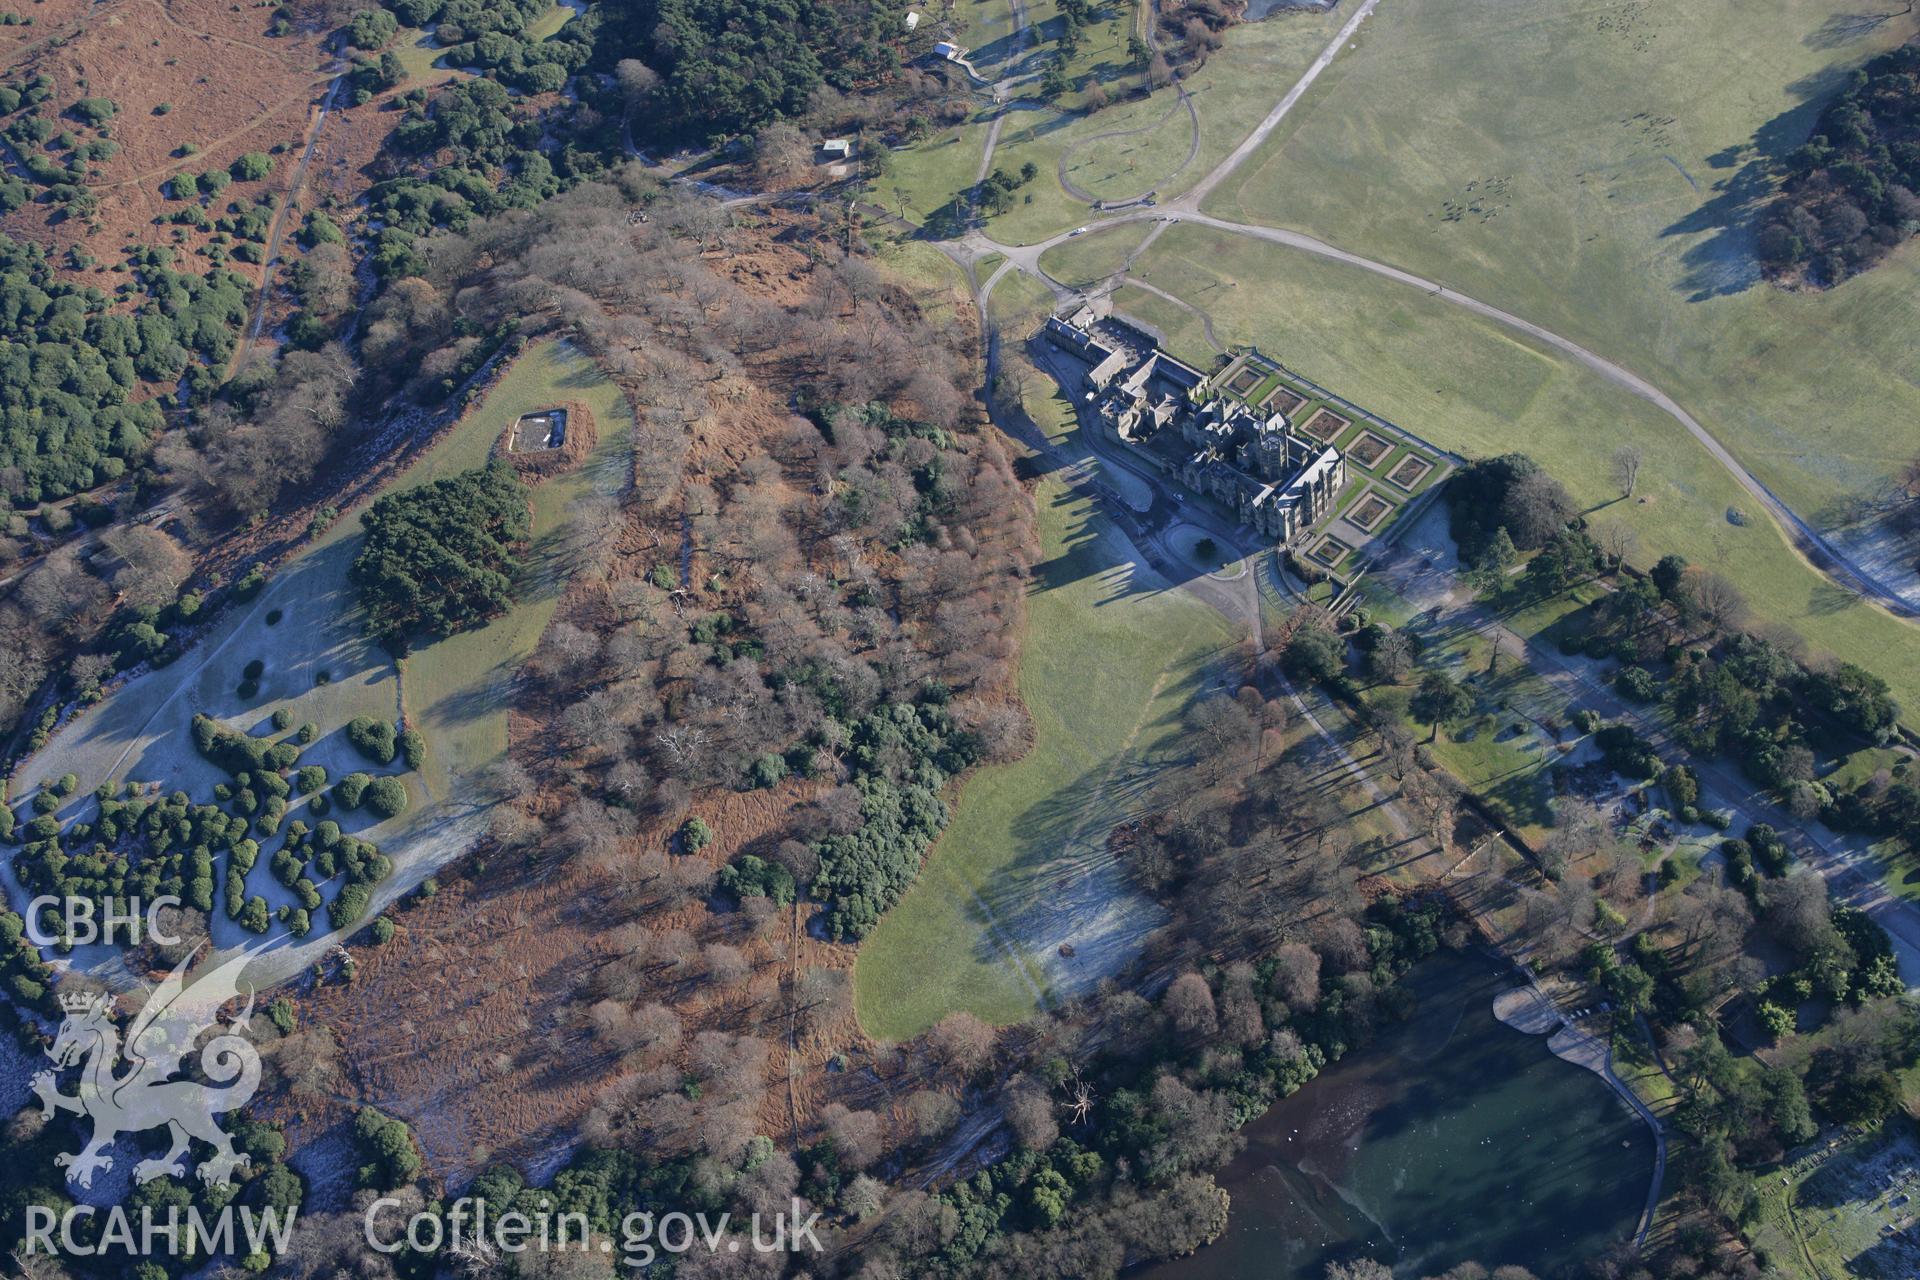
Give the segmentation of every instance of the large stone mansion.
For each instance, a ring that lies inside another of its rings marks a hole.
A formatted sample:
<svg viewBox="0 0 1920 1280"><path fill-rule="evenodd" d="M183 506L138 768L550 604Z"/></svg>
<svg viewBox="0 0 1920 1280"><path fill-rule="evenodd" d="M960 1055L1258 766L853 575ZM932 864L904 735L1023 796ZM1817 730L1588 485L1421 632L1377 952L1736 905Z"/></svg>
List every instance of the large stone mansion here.
<svg viewBox="0 0 1920 1280"><path fill-rule="evenodd" d="M1258 411L1228 394L1207 375L1161 350L1153 340L1131 326L1083 308L1069 319L1050 316L1043 330L1044 338L1085 365L1080 392L1105 430L1178 479L1189 492L1217 501L1248 527L1280 544L1293 546L1332 508L1348 476L1344 451L1295 431L1284 412Z"/></svg>

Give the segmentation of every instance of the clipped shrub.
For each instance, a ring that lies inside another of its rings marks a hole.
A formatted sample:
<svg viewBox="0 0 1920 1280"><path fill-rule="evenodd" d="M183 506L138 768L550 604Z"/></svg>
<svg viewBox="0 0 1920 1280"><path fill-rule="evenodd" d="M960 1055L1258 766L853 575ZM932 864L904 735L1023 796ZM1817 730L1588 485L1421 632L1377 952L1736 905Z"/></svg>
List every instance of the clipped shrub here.
<svg viewBox="0 0 1920 1280"><path fill-rule="evenodd" d="M268 176L272 172L273 162L269 156L260 152L247 152L238 157L229 168L229 172L236 181L258 181Z"/></svg>
<svg viewBox="0 0 1920 1280"><path fill-rule="evenodd" d="M404 783L396 776L383 776L372 779L365 791L364 800L367 808L381 819L393 818L402 812L408 807L408 796Z"/></svg>
<svg viewBox="0 0 1920 1280"><path fill-rule="evenodd" d="M363 756L382 766L391 764L396 755L397 739L394 725L390 722L366 716L353 718L347 728L347 735L351 743Z"/></svg>
<svg viewBox="0 0 1920 1280"><path fill-rule="evenodd" d="M1594 737L1609 766L1626 777L1650 780L1657 776L1662 768L1657 754L1649 743L1630 726L1619 724L1608 724L1597 730Z"/></svg>
<svg viewBox="0 0 1920 1280"><path fill-rule="evenodd" d="M265 898L255 894L246 900L237 918L241 927L255 934L263 934L267 932L271 922L271 914Z"/></svg>
<svg viewBox="0 0 1920 1280"><path fill-rule="evenodd" d="M365 884L355 882L344 885L327 909L331 929L343 929L357 923L365 913L370 901L370 890Z"/></svg>
<svg viewBox="0 0 1920 1280"><path fill-rule="evenodd" d="M1620 668L1613 682L1622 695L1638 702L1649 703L1659 698L1659 685L1653 673L1637 665Z"/></svg>
<svg viewBox="0 0 1920 1280"><path fill-rule="evenodd" d="M1660 782L1675 807L1684 811L1692 809L1699 797L1699 786L1697 777L1691 768L1683 764L1673 764L1663 770L1660 776ZM1682 820L1698 821L1696 810L1696 816Z"/></svg>
<svg viewBox="0 0 1920 1280"><path fill-rule="evenodd" d="M109 121L117 113L117 105L110 99L102 97L88 97L76 101L71 110L74 115L87 124L96 127Z"/></svg>
<svg viewBox="0 0 1920 1280"><path fill-rule="evenodd" d="M256 565L233 585L233 596L240 601L248 601L255 597L264 586L269 578L264 566Z"/></svg>
<svg viewBox="0 0 1920 1280"><path fill-rule="evenodd" d="M192 735L197 749L203 757L233 774L255 771L267 766L268 753L274 746L266 741L230 730L211 717L197 713L192 720Z"/></svg>
<svg viewBox="0 0 1920 1280"><path fill-rule="evenodd" d="M347 810L357 809L361 803L372 780L369 775L363 772L354 772L339 780L333 787L332 794L334 801Z"/></svg>
<svg viewBox="0 0 1920 1280"><path fill-rule="evenodd" d="M419 731L410 729L398 734L397 743L401 756L409 770L418 770L424 763L427 745L425 737Z"/></svg>
<svg viewBox="0 0 1920 1280"><path fill-rule="evenodd" d="M356 1116L354 1125L355 1137L361 1153L368 1160L358 1171L358 1184L364 1188L388 1190L410 1183L420 1173L422 1162L407 1124L366 1106Z"/></svg>

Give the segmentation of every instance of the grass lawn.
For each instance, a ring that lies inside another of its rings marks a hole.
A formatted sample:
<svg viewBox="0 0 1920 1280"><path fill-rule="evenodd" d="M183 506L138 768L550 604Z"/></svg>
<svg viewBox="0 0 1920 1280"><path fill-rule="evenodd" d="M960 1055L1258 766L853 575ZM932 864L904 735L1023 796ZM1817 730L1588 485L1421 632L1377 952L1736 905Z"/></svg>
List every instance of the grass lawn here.
<svg viewBox="0 0 1920 1280"><path fill-rule="evenodd" d="M1864 747L1852 752L1843 759L1832 772L1819 779L1835 791L1852 790L1871 778L1882 769L1890 769L1903 757L1901 753L1886 747Z"/></svg>
<svg viewBox="0 0 1920 1280"><path fill-rule="evenodd" d="M1053 294L1037 280L1016 272L1009 272L995 287L988 304L989 317L1000 326L1008 342L1019 342L1039 326L1054 304Z"/></svg>
<svg viewBox="0 0 1920 1280"><path fill-rule="evenodd" d="M1056 0L1026 0L1024 7L1029 27L1024 42L1016 36L1009 0L961 0L953 9L958 42L967 48L969 59L980 74L991 81L1015 74L1039 74L1055 54L1064 25ZM1134 24L1138 0L1109 0L1097 9L1095 21L1082 29L1080 47L1066 65L1065 74L1075 87L1063 98L1062 106L1080 107L1085 87L1096 79L1109 84L1126 70L1127 38ZM1037 94L1037 85L1030 81L1021 83L1016 93Z"/></svg>
<svg viewBox="0 0 1920 1280"><path fill-rule="evenodd" d="M1033 180L1013 192L1013 205L1006 213L990 218L986 224L987 233L1003 243L1024 244L1040 240L1089 220L1092 215L1088 205L1069 196L1056 179L1055 165L1065 138L1101 116L1077 117L1051 109L1010 111L1005 119L991 166L1015 174L1030 161L1038 170ZM976 166L980 151L973 151Z"/></svg>
<svg viewBox="0 0 1920 1280"><path fill-rule="evenodd" d="M988 222L989 235L1006 243L1034 243L1089 219L1090 206L1067 195L1056 174L1064 155L1072 181L1102 199L1128 198L1156 188L1164 199L1188 187L1248 135L1288 84L1302 73L1339 25L1339 15L1301 11L1236 28L1229 42L1188 83L1200 120L1199 149L1189 164L1193 129L1172 88L1085 114L1082 88L1063 97L1060 110L1009 110L992 163L1011 172L1032 160L1040 174L1017 194L1014 208ZM974 183L992 116L985 108L957 126L938 130L917 144L894 152L892 173L870 186L870 198L918 224ZM1113 84L1114 60L1125 55L1126 11L1112 4L1112 17L1091 27L1068 71L1083 80L1092 73ZM961 5L970 26L963 43L1005 52L1005 2ZM1057 36L1054 5L1043 1L1028 7L1042 54L1050 51ZM1001 63L979 64L982 74L996 75ZM971 34L976 28L990 37L983 40ZM1019 92L1037 92L1029 82Z"/></svg>
<svg viewBox="0 0 1920 1280"><path fill-rule="evenodd" d="M1006 75L1015 55L1022 47L1016 39L1012 5L1006 0L958 0L953 11L957 42L968 50L968 57L980 74L990 80ZM1034 20L1034 10L1029 10L1029 21ZM1054 12L1050 4L1045 11Z"/></svg>
<svg viewBox="0 0 1920 1280"><path fill-rule="evenodd" d="M597 449L571 472L544 481L533 489L531 546L515 606L483 627L417 649L401 662L405 706L434 747L426 781L437 790L492 763L506 751L508 686L552 617L571 568L559 543L573 508L592 492L618 493L627 479L630 411L621 393L586 357L563 343L545 342L528 349L492 387L480 405L395 487L396 491L484 465L499 435L520 415L567 400L583 401L592 410L598 433Z"/></svg>
<svg viewBox="0 0 1920 1280"><path fill-rule="evenodd" d="M1127 258L1146 238L1154 224L1148 223L1121 224L1109 231L1089 233L1056 246L1041 255L1041 268L1060 283L1078 287L1085 287L1102 281L1124 267Z"/></svg>
<svg viewBox="0 0 1920 1280"><path fill-rule="evenodd" d="M861 947L855 970L855 1005L864 1029L880 1039L912 1037L949 1012L965 1009L998 1024L1035 1013L1054 958L1022 943L1051 924L1054 901L1037 885L1098 858L1110 828L1133 813L1160 766L1184 758L1182 714L1189 700L1220 674L1234 637L1219 614L1126 560L1131 550L1096 507L1049 477L1036 492L1043 552L1031 598L1018 680L1037 732L1034 748L1018 762L983 769L964 786L953 821L935 848L918 882ZM1036 388L1032 407L1048 428L1058 432L1070 408Z"/></svg>
<svg viewBox="0 0 1920 1280"><path fill-rule="evenodd" d="M1165 340L1165 348L1177 357L1202 370L1212 370L1215 364L1215 351L1206 341L1203 325L1194 313L1146 290L1127 284L1116 289L1112 295L1115 310L1145 322L1159 331Z"/></svg>
<svg viewBox="0 0 1920 1280"><path fill-rule="evenodd" d="M439 64L445 49L436 43L431 32L423 29L402 27L388 47L396 54L407 73L407 78L402 87L425 85L430 87L469 73Z"/></svg>
<svg viewBox="0 0 1920 1280"><path fill-rule="evenodd" d="M1074 111L1086 110L1088 92L1098 83L1102 92L1114 97L1137 82L1140 74L1132 67L1128 51L1128 36L1135 28L1139 0L1109 0L1096 11L1096 21L1082 28L1079 48L1065 64L1064 73L1071 88L1056 101L1059 106ZM1050 58L1056 55L1065 24L1054 0L1027 0L1027 8L1040 57ZM1038 83L1023 88L1037 93Z"/></svg>
<svg viewBox="0 0 1920 1280"><path fill-rule="evenodd" d="M926 293L919 298L922 305L934 308L942 314L952 316L954 308L963 306L971 310L971 301L965 273L953 260L925 242L882 237L877 240L875 251L886 267Z"/></svg>
<svg viewBox="0 0 1920 1280"><path fill-rule="evenodd" d="M538 19L527 27L525 35L528 39L545 40L558 33L579 11L571 4L557 2Z"/></svg>
<svg viewBox="0 0 1920 1280"><path fill-rule="evenodd" d="M1660 1069L1651 1049L1635 1029L1629 1029L1613 1036L1614 1071L1650 1109L1664 1115L1679 1101L1678 1087Z"/></svg>
<svg viewBox="0 0 1920 1280"><path fill-rule="evenodd" d="M937 129L913 145L892 150L889 173L867 185L869 199L917 225L974 184L992 114L982 109L955 126Z"/></svg>
<svg viewBox="0 0 1920 1280"><path fill-rule="evenodd" d="M1828 293L1789 294L1757 282L1749 248L1751 197L1766 187L1764 161L1803 142L1821 103L1865 59L1914 35L1920 16L1813 0L1758 0L1750 5L1549 1L1520 10L1499 0L1406 0L1379 11L1271 139L1208 200L1210 213L1304 230L1342 246L1429 276L1565 334L1647 377L1676 397L1803 517L1819 522L1841 496L1869 489L1920 445L1920 256L1911 245L1887 264ZM1615 440L1595 431L1573 460L1600 478Z"/></svg>
<svg viewBox="0 0 1920 1280"><path fill-rule="evenodd" d="M1226 46L1190 77L1186 85L1199 119L1199 147L1191 163L1187 163L1194 132L1187 110L1177 107L1175 90L1166 86L1143 100L1108 107L1068 132L1068 172L1074 183L1105 199L1129 198L1156 189L1163 200L1188 188L1245 138L1324 47L1346 15L1299 9L1233 28Z"/></svg>
<svg viewBox="0 0 1920 1280"><path fill-rule="evenodd" d="M1523 448L1561 479L1596 524L1623 523L1638 535L1635 560L1645 563L1670 550L1724 574L1744 590L1757 616L1792 627L1817 646L1875 671L1889 682L1904 708L1920 708L1920 650L1913 629L1842 592L1799 559L1728 474L1666 416L1565 358L1522 340L1505 328L1368 273L1205 228L1173 226L1135 263L1136 274L1209 310L1221 342L1258 344L1304 374L1441 447L1475 458ZM1646 457L1637 500L1622 503L1608 478L1606 458L1623 441L1640 445ZM1176 333L1180 350L1199 324L1189 319ZM1728 519L1730 508L1748 513L1745 526ZM1178 309L1163 305L1152 321ZM1132 308L1124 290L1117 304Z"/></svg>

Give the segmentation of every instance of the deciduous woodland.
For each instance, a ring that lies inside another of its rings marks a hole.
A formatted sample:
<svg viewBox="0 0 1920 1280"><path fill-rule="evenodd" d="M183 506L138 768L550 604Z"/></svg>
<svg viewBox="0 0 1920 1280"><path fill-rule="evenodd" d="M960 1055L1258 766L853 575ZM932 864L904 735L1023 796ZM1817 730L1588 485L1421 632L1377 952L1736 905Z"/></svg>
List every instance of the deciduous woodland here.
<svg viewBox="0 0 1920 1280"><path fill-rule="evenodd" d="M1244 1129L1286 1098L1427 1032L1416 1004L1466 948L1525 962L1495 1002L1539 1000L1539 1062L1591 1088L1660 1157L1649 1231L1577 1261L1581 1280L1757 1280L1813 1261L1811 1171L1863 1141L1910 1142L1920 1020L1900 978L1913 943L1889 909L1920 875L1920 782L1894 667L1834 659L1764 615L1747 510L1701 511L1691 435L1646 427L1562 354L1676 374L1688 343L1636 359L1604 297L1552 348L1444 328L1469 290L1545 329L1507 255L1459 251L1493 216L1524 227L1558 196L1505 175L1545 172L1473 113L1511 98L1493 66L1448 121L1436 207L1358 218L1342 203L1375 169L1288 182L1348 141L1413 132L1378 85L1441 50L1427 3L1286 13L1210 62L1245 9L1227 2L931 5L914 26L878 0L325 0L255 8L201 0L37 0L0 95L0 712L9 772L0 836L14 886L110 908L168 893L170 934L90 958L52 912L0 912L4 1015L35 1063L76 991L122 993L215 945L261 945L277 973L242 1026L265 1060L261 1089L227 1127L248 1161L229 1188L163 1172L116 1189L133 1209L301 1208L287 1244L184 1258L12 1259L27 1280L625 1276L630 1214L730 1214L718 1246L673 1261L673 1276L836 1280L1105 1280L1196 1252L1228 1231ZM1045 242L1205 363L1294 296L1281 351L1360 352L1433 447L1295 396L1290 370L1218 379L1367 465L1296 545L1237 545L1233 512L1122 466L1094 441L1082 382L1056 385L1025 338L1059 293L1034 265ZM1831 292L1753 289L1770 303L1834 303L1920 226L1915 48L1878 42L1843 65L1814 46L1863 38L1843 22L1756 66L1838 70L1738 235L1738 264ZM1288 1256L1289 1280L1533 1280L1517 1259L1401 1236L1332 1169L1288 1168L1368 1221ZM585 1244L519 1256L366 1237L375 1198L448 1227L462 1195L532 1218L580 1214ZM1624 110L1604 124L1607 165L1563 184L1595 209L1647 175L1703 198L1690 142L1723 126ZM19 1245L25 1210L79 1199L60 1163L79 1122L29 1106L5 1120L0 1252ZM1682 17L1633 6L1530 20L1650 68ZM1340 286L1290 295L1279 283L1321 218L1381 264L1454 251L1416 278L1313 258ZM1546 427L1572 435L1607 414L1617 496L1595 501ZM1913 1213L1876 1179L1877 1240L1847 1268L1896 1274ZM820 1248L755 1249L750 1215L818 1211ZM1640 196L1581 233L1617 261L1665 260L1616 241ZM1334 1116L1342 1157L1381 1136L1365 1098ZM1390 507L1414 534L1356 549L1331 536L1340 520L1379 531ZM1794 562L1835 620L1872 606ZM1453 1022L1419 1069L1466 1076ZM868 976L916 944L951 966ZM1427 222L1396 247L1366 246L1403 215ZM1886 500L1920 512L1920 462ZM1592 1164L1578 1133L1528 1135ZM1485 1214L1541 1212L1524 1187ZM1696 215L1661 234L1698 254ZM1567 82L1619 83L1605 61Z"/></svg>
<svg viewBox="0 0 1920 1280"><path fill-rule="evenodd" d="M1920 228L1920 135L1912 124L1920 93L1920 50L1909 44L1872 60L1852 74L1842 92L1824 106L1811 138L1788 154L1780 166L1783 182L1759 234L1758 252L1773 271L1798 275L1821 285L1835 285L1876 263Z"/></svg>

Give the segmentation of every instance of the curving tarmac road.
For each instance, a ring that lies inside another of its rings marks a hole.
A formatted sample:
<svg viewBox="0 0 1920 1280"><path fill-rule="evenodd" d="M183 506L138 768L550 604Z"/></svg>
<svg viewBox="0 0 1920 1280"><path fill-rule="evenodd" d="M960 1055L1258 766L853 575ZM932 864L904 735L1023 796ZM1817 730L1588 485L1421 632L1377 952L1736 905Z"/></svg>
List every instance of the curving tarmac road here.
<svg viewBox="0 0 1920 1280"><path fill-rule="evenodd" d="M1529 320L1423 276L1328 244L1305 233L1226 220L1189 208L1191 193L1158 210L1130 211L1099 221L1099 227L1152 219L1165 225L1188 223L1274 243L1375 273L1521 332L1576 359L1609 382L1645 400L1680 423L1737 482L1770 514L1791 545L1810 565L1848 589L1905 621L1920 618L1920 609L1899 590L1856 563L1785 504L1685 408L1649 380L1579 344ZM1002 253L1008 259L987 283L988 290L1008 269L1019 269L1044 279L1058 293L1065 289L1042 272L1038 259L1047 250L1070 238L1064 233L1031 246L1004 246L980 236L986 251Z"/></svg>
<svg viewBox="0 0 1920 1280"><path fill-rule="evenodd" d="M1902 620L1920 619L1920 604L1852 559L1782 501L1683 406L1649 380L1581 345L1523 317L1402 268L1349 251L1297 231L1236 222L1201 212L1202 202L1269 137L1376 8L1380 0L1365 0L1282 99L1237 147L1187 191L1155 208L1134 208L1097 219L1088 225L1095 230L1147 220L1158 224L1129 259L1129 263L1172 224L1189 223L1272 243L1366 270L1513 329L1570 356L1612 384L1650 403L1682 425L1769 515L1793 549L1815 570ZM1016 269L1041 281L1063 302L1078 293L1048 276L1040 265L1041 255L1075 235L1066 231L1029 246L1003 245L977 230L937 245L970 272L988 254L1000 254L1006 259L979 288L983 312L988 295L1006 273Z"/></svg>

